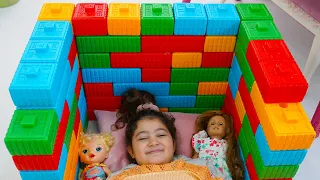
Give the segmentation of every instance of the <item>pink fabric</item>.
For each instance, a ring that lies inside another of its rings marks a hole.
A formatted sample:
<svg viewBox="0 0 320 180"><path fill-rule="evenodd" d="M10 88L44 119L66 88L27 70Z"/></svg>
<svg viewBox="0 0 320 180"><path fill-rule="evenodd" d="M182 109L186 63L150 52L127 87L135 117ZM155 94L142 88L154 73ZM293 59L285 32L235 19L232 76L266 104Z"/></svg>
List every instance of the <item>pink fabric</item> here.
<svg viewBox="0 0 320 180"><path fill-rule="evenodd" d="M171 113L167 113L171 115L176 119L175 124L177 131L177 149L176 153L179 155L184 155L188 157L192 157L192 152L191 139L193 135L196 131L195 121L199 114L175 113ZM126 156L127 152L125 142L125 128L121 128L123 129L111 132L115 138L115 143L110 152L109 157L104 163L109 167L112 172L119 170L126 166L129 163ZM111 131L111 125L115 123L116 119L116 112L95 110L95 113L100 131L101 133Z"/></svg>
<svg viewBox="0 0 320 180"><path fill-rule="evenodd" d="M320 1L318 0L290 0L302 9L308 14L318 21L320 21Z"/></svg>

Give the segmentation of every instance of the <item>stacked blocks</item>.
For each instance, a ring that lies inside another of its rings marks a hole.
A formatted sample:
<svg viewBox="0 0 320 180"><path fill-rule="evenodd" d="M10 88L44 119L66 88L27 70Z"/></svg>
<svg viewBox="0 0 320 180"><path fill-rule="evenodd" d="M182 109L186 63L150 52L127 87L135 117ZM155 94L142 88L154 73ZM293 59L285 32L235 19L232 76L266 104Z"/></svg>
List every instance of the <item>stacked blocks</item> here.
<svg viewBox="0 0 320 180"><path fill-rule="evenodd" d="M12 120L5 138L5 143L22 178L27 180L42 179L77 179L80 165L78 158L79 133L87 129L88 119L95 120L94 110L104 110L115 111L121 106L121 94L131 88L148 91L154 95L161 112L172 112L201 113L208 110L222 110L232 115L236 134L245 166L245 179L290 179L294 177L307 152L314 139L316 134L300 103L306 94L308 85L275 25L272 17L264 4L211 4L183 3L167 4L81 3L76 5L68 3L45 3L9 88L11 97L17 108L13 114ZM313 125L318 127L317 121L313 121Z"/></svg>

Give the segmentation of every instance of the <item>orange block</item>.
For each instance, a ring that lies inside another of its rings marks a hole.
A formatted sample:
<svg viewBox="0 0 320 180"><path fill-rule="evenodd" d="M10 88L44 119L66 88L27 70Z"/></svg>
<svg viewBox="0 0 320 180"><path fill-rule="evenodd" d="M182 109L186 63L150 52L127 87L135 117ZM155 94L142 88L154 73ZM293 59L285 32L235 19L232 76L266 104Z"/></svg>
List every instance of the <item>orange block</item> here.
<svg viewBox="0 0 320 180"><path fill-rule="evenodd" d="M73 10L74 12L75 5L71 3L44 3L40 12L39 17L38 15L38 20L66 20L71 21L73 14Z"/></svg>
<svg viewBox="0 0 320 180"><path fill-rule="evenodd" d="M168 112L168 108L159 108L160 112Z"/></svg>
<svg viewBox="0 0 320 180"><path fill-rule="evenodd" d="M175 68L184 68L199 67L201 66L202 58L202 53L192 52L190 53L173 53L172 58L172 67Z"/></svg>
<svg viewBox="0 0 320 180"><path fill-rule="evenodd" d="M206 36L204 48L204 52L234 52L234 49L236 41L236 36Z"/></svg>
<svg viewBox="0 0 320 180"><path fill-rule="evenodd" d="M64 175L64 180L69 180L71 175L72 175L72 170L74 165L72 164L74 164L73 160L74 162L74 156L78 156L78 152L76 151L77 147L76 148L77 143L74 132L73 130L72 134L69 150L68 155L67 162Z"/></svg>
<svg viewBox="0 0 320 180"><path fill-rule="evenodd" d="M227 86L228 86L228 82L199 82L198 89L198 95L222 95L226 94Z"/></svg>
<svg viewBox="0 0 320 180"><path fill-rule="evenodd" d="M244 105L242 101L241 94L240 96L239 90L236 95L235 101L236 107L237 110L240 118L241 124L246 113Z"/></svg>
<svg viewBox="0 0 320 180"><path fill-rule="evenodd" d="M108 34L111 35L140 35L140 4L130 3L110 3L109 7L107 21L108 19Z"/></svg>
<svg viewBox="0 0 320 180"><path fill-rule="evenodd" d="M272 150L286 150L309 149L314 139L316 134L301 104L299 103L274 103L268 104L264 103L262 96L256 82L254 82L251 93L251 97L252 99L263 129L270 148Z"/></svg>

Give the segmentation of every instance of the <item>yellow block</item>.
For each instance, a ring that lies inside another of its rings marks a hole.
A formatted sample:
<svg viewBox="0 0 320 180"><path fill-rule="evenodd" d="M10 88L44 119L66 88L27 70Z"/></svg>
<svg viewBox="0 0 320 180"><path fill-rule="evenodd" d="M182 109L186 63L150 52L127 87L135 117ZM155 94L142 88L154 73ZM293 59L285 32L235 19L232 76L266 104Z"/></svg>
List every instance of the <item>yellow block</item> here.
<svg viewBox="0 0 320 180"><path fill-rule="evenodd" d="M74 162L73 163L74 159L75 153L78 157L78 152L76 152L77 147L76 146L77 142L75 136L74 131L72 131L72 135L69 149L67 161L64 175L64 180L69 180L72 173L72 169Z"/></svg>
<svg viewBox="0 0 320 180"><path fill-rule="evenodd" d="M198 95L221 95L226 94L227 86L228 86L228 82L199 82L198 89Z"/></svg>
<svg viewBox="0 0 320 180"><path fill-rule="evenodd" d="M239 91L238 91L236 95L235 102L237 111L239 115L241 123L242 123L244 116L246 113L244 105L240 94Z"/></svg>
<svg viewBox="0 0 320 180"><path fill-rule="evenodd" d="M299 103L276 103L268 104L264 103L264 102L256 82L254 82L251 93L251 97L252 99L266 137L271 150L287 150L308 149L311 145L316 135L314 130L301 104Z"/></svg>
<svg viewBox="0 0 320 180"><path fill-rule="evenodd" d="M44 3L42 7L41 11L38 17L38 20L66 20L71 21L72 19L73 13L75 6L74 4L70 3Z"/></svg>
<svg viewBox="0 0 320 180"><path fill-rule="evenodd" d="M234 52L234 49L236 41L236 36L206 36L204 48L204 52Z"/></svg>
<svg viewBox="0 0 320 180"><path fill-rule="evenodd" d="M108 34L111 35L140 35L140 4L130 3L110 3L108 15Z"/></svg>
<svg viewBox="0 0 320 180"><path fill-rule="evenodd" d="M160 112L168 112L168 108L159 108Z"/></svg>
<svg viewBox="0 0 320 180"><path fill-rule="evenodd" d="M202 58L202 53L192 52L190 53L173 53L172 58L172 67L175 68L184 68L199 67L201 66Z"/></svg>

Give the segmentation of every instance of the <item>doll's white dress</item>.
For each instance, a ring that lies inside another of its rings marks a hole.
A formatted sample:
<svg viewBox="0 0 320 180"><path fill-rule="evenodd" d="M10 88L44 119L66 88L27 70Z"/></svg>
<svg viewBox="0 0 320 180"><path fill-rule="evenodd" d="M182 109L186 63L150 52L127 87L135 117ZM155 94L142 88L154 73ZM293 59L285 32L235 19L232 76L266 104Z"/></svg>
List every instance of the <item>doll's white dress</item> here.
<svg viewBox="0 0 320 180"><path fill-rule="evenodd" d="M227 141L223 139L219 140L220 139L212 139L207 135L206 131L203 130L194 135L192 139L192 145L195 150L199 155L200 160L201 159L205 159L207 161L207 165L211 172L213 174L217 177L221 177L225 180L232 180L226 161Z"/></svg>

